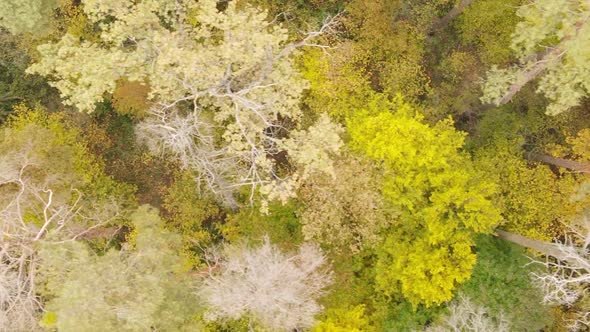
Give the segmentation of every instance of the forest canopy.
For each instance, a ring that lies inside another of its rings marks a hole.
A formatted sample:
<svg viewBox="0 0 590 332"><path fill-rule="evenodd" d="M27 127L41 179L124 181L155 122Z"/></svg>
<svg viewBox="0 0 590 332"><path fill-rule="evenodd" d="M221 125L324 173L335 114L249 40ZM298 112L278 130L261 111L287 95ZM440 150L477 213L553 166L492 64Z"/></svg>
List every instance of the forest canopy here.
<svg viewBox="0 0 590 332"><path fill-rule="evenodd" d="M0 331L186 331L231 332L524 331L589 331L590 319L590 1L583 0L0 0Z"/></svg>

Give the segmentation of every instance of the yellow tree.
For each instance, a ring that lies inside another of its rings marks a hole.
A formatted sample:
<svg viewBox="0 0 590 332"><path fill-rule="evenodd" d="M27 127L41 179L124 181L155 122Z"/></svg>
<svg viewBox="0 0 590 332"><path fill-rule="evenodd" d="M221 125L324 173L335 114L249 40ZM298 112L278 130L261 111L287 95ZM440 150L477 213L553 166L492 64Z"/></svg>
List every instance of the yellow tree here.
<svg viewBox="0 0 590 332"><path fill-rule="evenodd" d="M428 306L445 302L452 298L452 292L458 284L468 279L477 258L472 251L475 235L479 233L491 233L500 220L499 211L489 198L495 191L494 185L481 177L473 168L469 157L461 152L465 134L455 130L450 120L442 121L432 127L424 123L420 114L398 97L392 102L374 101L347 121L352 146L372 160L381 164L386 175L383 185L384 198L400 210L399 222L389 230L386 240L378 250L376 277L378 288L389 295L402 295L415 305L422 304Z"/></svg>

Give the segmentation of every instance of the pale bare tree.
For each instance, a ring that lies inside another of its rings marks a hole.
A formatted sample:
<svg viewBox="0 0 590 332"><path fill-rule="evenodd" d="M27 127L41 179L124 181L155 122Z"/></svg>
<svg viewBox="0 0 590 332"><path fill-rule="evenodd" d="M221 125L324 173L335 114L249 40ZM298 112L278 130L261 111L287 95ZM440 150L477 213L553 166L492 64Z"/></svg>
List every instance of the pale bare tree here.
<svg viewBox="0 0 590 332"><path fill-rule="evenodd" d="M39 241L72 241L111 221L119 215L118 203L107 201L90 201L75 187L82 186L83 181L74 172L69 173L72 162L68 157L68 152L62 147L52 150L54 135L47 129L35 125L31 125L22 130L16 131L6 127L0 134L3 140L0 144L0 331L32 331L38 329L37 321L43 309L36 290L36 273L39 262L37 254ZM57 155L60 151L64 156Z"/></svg>
<svg viewBox="0 0 590 332"><path fill-rule="evenodd" d="M505 319L502 314L495 317L490 314L487 308L473 303L471 299L463 295L459 295L458 299L454 300L449 307L449 314L445 316L442 322L434 326L429 327L424 331L431 332L493 332L506 332L510 331L510 326L509 321Z"/></svg>
<svg viewBox="0 0 590 332"><path fill-rule="evenodd" d="M315 245L303 244L295 254L284 254L266 238L261 246L254 248L247 246L227 246L221 251L209 256L211 265L200 289L199 293L210 308L205 318L212 320L236 319L248 315L272 331L292 331L296 329L311 327L314 323L314 316L321 312L322 308L317 301L324 293L324 289L331 283L332 277L326 265L326 259Z"/></svg>
<svg viewBox="0 0 590 332"><path fill-rule="evenodd" d="M533 278L536 284L543 290L544 294L543 303L562 305L568 307L574 307L576 311L575 317L568 322L570 330L577 331L590 327L590 307L578 304L588 300L588 294L590 283L590 251L589 247L590 241L590 224L585 216L581 223L577 223L578 226L587 226L585 227L573 227L563 242L555 244L560 253L558 257L547 256L545 261L536 261L542 264L548 269L543 273L533 273Z"/></svg>

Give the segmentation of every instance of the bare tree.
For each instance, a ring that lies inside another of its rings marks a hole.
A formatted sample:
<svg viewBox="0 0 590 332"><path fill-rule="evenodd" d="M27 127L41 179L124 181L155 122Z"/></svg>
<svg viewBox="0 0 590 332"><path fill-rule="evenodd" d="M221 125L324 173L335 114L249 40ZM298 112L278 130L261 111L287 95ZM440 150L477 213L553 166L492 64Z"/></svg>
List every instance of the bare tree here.
<svg viewBox="0 0 590 332"><path fill-rule="evenodd" d="M555 244L560 252L557 260L549 256L545 261L536 261L546 266L548 272L542 273L533 273L533 278L536 283L543 290L544 294L543 302L549 304L556 304L570 307L574 306L583 299L587 297L590 284L590 250L588 246L590 245L590 231L586 230L582 231L573 228L571 232L567 237L564 242ZM590 327L590 308L586 307L579 310L576 314L576 318L569 322L569 328L573 331L578 331L585 327Z"/></svg>
<svg viewBox="0 0 590 332"><path fill-rule="evenodd" d="M573 308L577 311L576 318L569 322L569 328L573 331L578 331L583 327L590 327L590 309L582 305L578 308L578 304L587 300L590 283L590 221L586 216L572 223L571 230L565 237L563 242L550 243L527 238L523 236L504 231L497 230L499 237L503 239L534 250L544 255L545 261L536 259L532 261L546 266L545 272L532 273L533 282L541 288L544 294L543 303L548 304L555 304Z"/></svg>
<svg viewBox="0 0 590 332"><path fill-rule="evenodd" d="M424 331L431 332L465 332L469 331L478 332L506 332L510 331L510 323L501 315L493 318L485 307L475 304L468 298L463 295L459 295L459 298L452 303L449 307L450 312L443 320L440 324L428 328Z"/></svg>
<svg viewBox="0 0 590 332"><path fill-rule="evenodd" d="M221 254L218 252L211 256L210 262L213 266L209 269L199 293L211 308L206 317L211 320L226 319L237 319L245 315L249 315L265 326L275 331L293 331L294 329L311 327L314 322L314 317L323 309L316 301L324 292L324 288L331 283L331 274L325 266L326 260L318 248L308 244L301 245L297 254L287 255L271 244L267 237L259 248L240 246L226 246Z"/></svg>
<svg viewBox="0 0 590 332"><path fill-rule="evenodd" d="M42 304L38 298L35 285L37 267L39 263L37 252L39 241L67 241L74 240L109 222L118 215L118 205L114 202L89 202L76 187L83 184L73 173L59 172L60 166L66 166L73 161L65 159L61 164L55 160L48 159L46 153L58 158L63 157L54 155L59 152L44 146L53 144L51 132L44 128L31 125L19 132L6 129L0 133L4 140L0 146L0 331L32 331L38 329L37 320L42 310ZM68 154L62 148L61 152Z"/></svg>
<svg viewBox="0 0 590 332"><path fill-rule="evenodd" d="M533 250L541 254L547 256L551 256L563 260L567 259L567 256L563 255L563 253L558 244L536 240L518 234L498 229L497 228L496 232L499 238Z"/></svg>

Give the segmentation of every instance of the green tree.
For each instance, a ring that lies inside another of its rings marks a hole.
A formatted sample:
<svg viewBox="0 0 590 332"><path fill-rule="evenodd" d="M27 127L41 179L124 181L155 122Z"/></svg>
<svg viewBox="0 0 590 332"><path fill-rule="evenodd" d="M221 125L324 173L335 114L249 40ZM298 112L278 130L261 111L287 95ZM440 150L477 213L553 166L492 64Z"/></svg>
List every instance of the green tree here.
<svg viewBox="0 0 590 332"><path fill-rule="evenodd" d="M547 114L556 115L579 105L581 101L585 98L590 90L590 76L588 72L588 55L590 51L590 25L588 21L590 11L585 1L577 0L536 0L520 7L516 14L522 19L512 36L511 48L516 54L520 61L519 65L503 69L493 67L488 74L488 78L484 86L484 92L483 101L501 105L509 102L512 98L524 85L533 80L539 78L538 91L548 98L550 103L547 109Z"/></svg>
<svg viewBox="0 0 590 332"><path fill-rule="evenodd" d="M551 314L549 308L541 304L542 298L541 291L532 282L530 273L539 271L539 267L530 263L530 259L523 248L489 236L482 236L477 239L476 253L478 258L470 280L460 287L460 292L471 299L475 303L488 308L489 315L493 317L504 316L509 322L513 331L538 331L551 324Z"/></svg>
<svg viewBox="0 0 590 332"><path fill-rule="evenodd" d="M14 35L3 29L0 29L0 123L4 122L6 118L12 111L14 106L24 102L31 106L39 103L47 107L59 104L59 96L57 92L49 86L44 78L37 75L27 75L25 72L31 61L31 58L27 51L28 46L28 40L20 36Z"/></svg>
<svg viewBox="0 0 590 332"><path fill-rule="evenodd" d="M115 182L106 175L100 162L90 154L78 131L64 123L63 114L58 113L48 114L42 109L30 110L20 105L0 132L0 209L2 248L0 252L0 273L3 277L0 304L0 329L16 331L36 330L36 322L43 305L37 294L37 270L39 266L38 244L55 241L71 241L91 236L97 228L122 222L127 210L134 205L131 188Z"/></svg>
<svg viewBox="0 0 590 332"><path fill-rule="evenodd" d="M174 181L166 191L163 200L163 205L168 227L173 230L182 237L183 249L184 254L191 257L191 265L198 265L200 262L200 256L202 253L202 248L212 243L215 238L215 228L225 217L223 209L215 203L213 197L201 194L198 190L197 185L194 180L194 176L188 172L179 171L174 177Z"/></svg>
<svg viewBox="0 0 590 332"><path fill-rule="evenodd" d="M0 26L3 26L14 34L29 33L36 35L42 35L47 33L50 28L53 11L60 5L60 0L5 0L0 3Z"/></svg>
<svg viewBox="0 0 590 332"><path fill-rule="evenodd" d="M523 3L523 0L476 0L468 7L458 19L456 24L459 31L460 41L464 44L476 48L475 54L481 59L484 64L502 64L510 60L513 56L513 50L506 46L510 44L511 36L514 31L519 19L516 13L516 8Z"/></svg>
<svg viewBox="0 0 590 332"><path fill-rule="evenodd" d="M134 229L129 243L121 251L112 249L101 255L97 255L85 244L78 242L69 242L58 244L47 244L42 247L40 254L42 261L41 276L46 284L42 292L51 298L46 306L47 314L51 316L54 324L47 324L62 331L143 331L155 329L163 331L192 331L199 326L196 319L200 305L194 293L190 291L191 285L186 272L182 270L182 259L179 254L181 248L179 236L165 231L157 212L147 206L141 206L131 217Z"/></svg>
<svg viewBox="0 0 590 332"><path fill-rule="evenodd" d="M456 1L448 1L440 0L438 1L434 1L434 4L443 5L455 2L456 5L442 17L435 21L430 28L430 34L435 34L437 31L445 29L449 24L451 22L458 16L462 14L465 10L467 8L475 1L473 0L462 0L458 2ZM427 12L426 8L420 8L421 10Z"/></svg>
<svg viewBox="0 0 590 332"><path fill-rule="evenodd" d="M353 148L382 165L387 178L383 181L383 193L386 200L401 210L398 223L390 230L385 241L378 251L377 270L377 283L379 288L387 294L401 294L416 306L421 303L426 305L439 304L449 300L455 287L469 278L476 259L471 249L474 244L473 235L480 233L490 233L500 221L499 211L489 198L495 191L494 185L480 176L473 167L469 157L460 151L465 135L454 130L450 120L442 121L431 127L422 122L422 116L399 97L386 108L373 102L347 122Z"/></svg>
<svg viewBox="0 0 590 332"><path fill-rule="evenodd" d="M260 214L260 209L256 204L252 207L244 207L236 213L228 214L224 224L218 224L216 225L224 239L232 243L238 244L245 239L249 239L252 243L262 241L266 236L275 245L284 250L293 250L303 242L303 238L298 210L300 209L298 202L294 200L290 200L287 204L282 204L275 202L268 205L268 213L264 214Z"/></svg>

